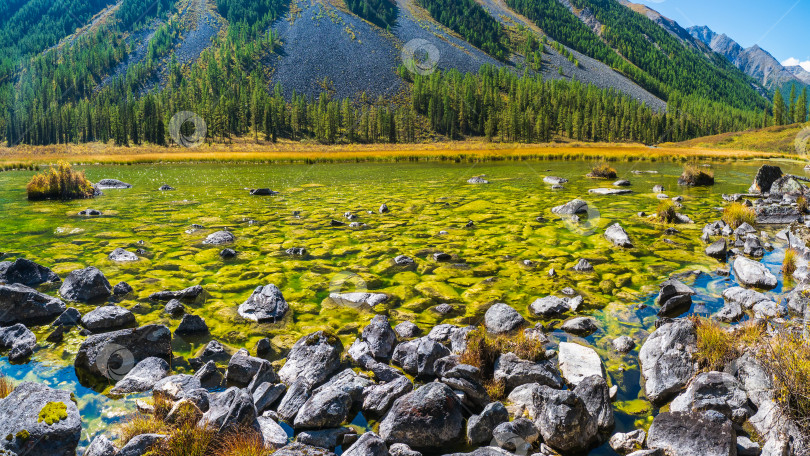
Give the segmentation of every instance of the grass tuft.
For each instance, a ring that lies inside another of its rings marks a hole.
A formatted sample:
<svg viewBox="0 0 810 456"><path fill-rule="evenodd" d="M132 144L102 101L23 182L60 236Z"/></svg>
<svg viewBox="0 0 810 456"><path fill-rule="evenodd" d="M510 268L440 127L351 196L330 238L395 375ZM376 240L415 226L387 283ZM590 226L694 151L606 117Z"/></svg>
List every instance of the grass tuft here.
<svg viewBox="0 0 810 456"><path fill-rule="evenodd" d="M165 434L167 430L167 426L163 420L154 416L138 414L119 426L119 432L122 444L124 445L137 436L145 434Z"/></svg>
<svg viewBox="0 0 810 456"><path fill-rule="evenodd" d="M615 169L610 166L605 162L600 162L593 166L590 173L587 176L593 178L614 179L617 177L617 173Z"/></svg>
<svg viewBox="0 0 810 456"><path fill-rule="evenodd" d="M272 453L264 444L262 436L252 429L246 428L230 432L223 436L216 446L217 449L215 453L218 456L266 456Z"/></svg>
<svg viewBox="0 0 810 456"><path fill-rule="evenodd" d="M803 214L807 213L808 209L810 206L807 199L803 196L799 196L796 201L798 210Z"/></svg>
<svg viewBox="0 0 810 456"><path fill-rule="evenodd" d="M27 185L28 200L33 200L56 199L63 200L93 198L94 190L92 184L85 176L84 172L73 171L69 163L64 162L60 162L57 167L53 167L44 173L35 175Z"/></svg>
<svg viewBox="0 0 810 456"><path fill-rule="evenodd" d="M10 379L4 376L0 376L0 399L3 399L9 396L14 390L14 386Z"/></svg>
<svg viewBox="0 0 810 456"><path fill-rule="evenodd" d="M732 330L728 330L715 320L695 317L694 321L697 329L697 350L695 355L701 367L709 371L722 371L728 363L740 357L747 348L757 345L765 329L760 325L753 322L746 322L736 327Z"/></svg>
<svg viewBox="0 0 810 456"><path fill-rule="evenodd" d="M744 223L747 223L753 226L756 224L756 213L754 209L746 206L738 201L725 207L723 213L722 220L733 229L736 229Z"/></svg>
<svg viewBox="0 0 810 456"><path fill-rule="evenodd" d="M542 342L532 338L526 337L524 331L519 331L513 334L492 336L483 327L479 327L468 335L467 342L467 348L460 358L462 363L478 367L485 379L491 379L493 374L495 361L502 354L511 352L523 359L538 361L545 358L545 347Z"/></svg>
<svg viewBox="0 0 810 456"><path fill-rule="evenodd" d="M668 200L662 200L660 201L656 210L655 217L659 222L666 223L674 223L677 219L677 214L676 207L673 201L666 199Z"/></svg>
<svg viewBox="0 0 810 456"><path fill-rule="evenodd" d="M780 332L768 341L760 354L759 358L766 370L771 376L774 383L776 400L782 405L791 419L796 423L805 439L810 437L810 345L799 333Z"/></svg>
<svg viewBox="0 0 810 456"><path fill-rule="evenodd" d="M782 267L782 271L784 276L788 277L793 275L797 268L797 257L798 253L795 249L791 248L787 250L786 249Z"/></svg>
<svg viewBox="0 0 810 456"><path fill-rule="evenodd" d="M691 186L709 186L714 185L715 181L713 172L705 169L694 163L687 163L684 168L681 178L682 183Z"/></svg>

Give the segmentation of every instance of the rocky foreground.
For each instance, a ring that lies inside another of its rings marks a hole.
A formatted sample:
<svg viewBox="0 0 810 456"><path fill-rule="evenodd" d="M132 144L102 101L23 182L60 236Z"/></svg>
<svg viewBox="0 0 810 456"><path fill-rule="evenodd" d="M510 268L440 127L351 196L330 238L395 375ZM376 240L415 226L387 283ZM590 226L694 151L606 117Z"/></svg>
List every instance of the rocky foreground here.
<svg viewBox="0 0 810 456"><path fill-rule="evenodd" d="M102 272L92 267L71 272L63 281L48 268L24 259L0 263L0 344L13 362L26 362L38 343L28 326L49 324L54 328L47 341L59 341L70 327L78 326L85 337L74 362L78 373L115 382L112 394L150 393L170 404L166 421L192 416L197 426L222 434L238 429L253 428L275 455L330 455L339 446L347 456L583 454L607 442L619 454L689 456L808 455L808 444L775 395L773 379L753 353L745 352L716 371L706 371L698 362L698 329L694 319L680 318L690 310L695 292L680 275L660 284L658 328L642 342L623 335L613 341L613 350L628 354L640 343L639 359L648 401L667 410L656 415L649 429L615 433L614 405L617 389L611 386L602 361L594 348L568 341L526 357L512 352L497 353L492 366L470 364L481 337L534 341L539 347L548 341L542 324L531 326L515 307L499 302L488 309L481 327L441 324L426 333L407 321L393 326L386 316L377 314L348 349L336 336L320 330L299 339L284 359L273 363L265 358L271 343L263 340L252 355L246 348L235 351L213 339L190 363L196 374L172 374L172 338L207 333L204 318L186 313L183 303L204 294L202 287L156 292L149 299L166 303L166 312L183 318L174 334L164 325L137 326L131 311L115 305L103 305L84 315L64 302L102 302L133 292L125 282L112 286ZM719 220L703 228L706 254L724 261L732 256L734 274L741 286L724 290L725 307L713 317L737 331L737 322L746 318L773 331L789 322L790 314L805 315L809 299L797 289L778 299L757 291L775 288L779 280L756 259L773 246L748 223L733 228ZM83 422L71 393L28 382L19 384L0 404L0 455L76 455ZM747 195L727 195L727 200L744 201L756 208L757 224L791 224L779 237L800 253L795 277L800 289L810 283L809 252L797 235L804 217L796 201L809 191L796 177L782 176L777 167L763 167ZM242 317L257 322L280 320L289 309L281 290L270 284L259 287L237 310ZM116 445L107 435L95 435L84 456L142 456L171 435L146 433ZM544 320L577 314L583 300L573 292L543 297L519 309ZM387 297L379 293L336 293L331 299L349 305L373 305ZM596 330L594 319L575 315L562 325L563 331L584 337ZM632 235L615 223L603 235L619 248L633 249ZM359 435L346 425L358 412L379 423L378 431ZM573 217L588 210L585 201L575 200L552 212ZM211 234L205 242L219 246L233 242L232 232ZM36 290L41 284L59 285L60 300ZM137 401L142 413L157 413L153 402ZM114 251L112 261L129 261L129 251ZM281 421L295 429L294 443L290 441ZM415 261L401 255L395 262L406 267ZM593 267L584 259L574 269L586 271ZM452 453L453 449L467 447L467 453Z"/></svg>

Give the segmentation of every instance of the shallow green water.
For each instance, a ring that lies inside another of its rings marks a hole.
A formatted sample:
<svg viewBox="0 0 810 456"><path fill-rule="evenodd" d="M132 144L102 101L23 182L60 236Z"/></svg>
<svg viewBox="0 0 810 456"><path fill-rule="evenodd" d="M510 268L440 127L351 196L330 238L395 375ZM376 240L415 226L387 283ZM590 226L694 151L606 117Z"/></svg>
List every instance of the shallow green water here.
<svg viewBox="0 0 810 456"><path fill-rule="evenodd" d="M609 348L611 339L626 333L640 342L654 324L655 310L637 310L661 281L674 272L696 269L710 273L723 265L705 255L699 237L703 224L718 219L722 193L745 192L761 162L713 165L718 183L712 188L684 189L675 184L682 167L667 163L615 163L620 178L630 179L634 194L611 196L588 194L588 189L611 186L612 181L586 179L589 162L523 162L476 164L188 165L85 166L89 179L116 178L135 185L129 190L105 190L105 196L89 201L28 203L23 189L32 172L0 172L0 251L5 259L25 257L50 267L62 277L72 270L92 265L102 270L112 284L126 280L136 292L120 305L133 309L140 324L163 323L174 329L180 322L163 314L163 305L146 299L152 292L201 284L208 293L206 300L187 307L189 312L204 316L214 338L233 347L253 349L260 338L269 337L282 355L300 336L318 329L329 329L340 335L346 348L374 313L387 313L394 324L409 319L427 331L436 323L477 324L490 304L505 301L534 323L527 306L535 299L571 287L585 296L586 312L599 320L600 330L588 339L604 359L613 384L620 385L619 411L619 429L644 424L652 409L639 399L637 351L620 357ZM112 401L77 381L71 365L82 338L74 331L58 346L45 342L47 328L34 329L40 342L32 363L15 367L0 358L0 372L19 379L37 379L77 392L89 435L119 419L133 401ZM239 319L236 309L256 286L276 283L292 307L284 321L274 324L258 324ZM697 224L678 227L680 234L663 234L666 227L635 215L640 211L653 212L659 202L651 187L662 183L670 197L683 196L683 211ZM357 288L388 293L393 299L370 310L338 306L327 298L330 291L352 291ZM593 208L587 221L577 225L554 216L549 209L579 196ZM700 283L703 303L695 312L710 312L732 279L711 275ZM221 260L218 247L200 244L207 234L225 228L236 234L237 259ZM601 235L606 227L620 221L637 247L616 249ZM118 247L147 250L140 262L123 265L109 261L106 256ZM211 339L175 340L175 355L188 359ZM414 272L396 272L391 260L401 253L415 258L418 266ZM366 228L330 227L330 219L341 220L347 210L357 215ZM557 192L541 180L549 174L572 180ZM594 274L569 271L581 257L595 265ZM275 197L250 196L246 188L269 187L281 193ZM455 311L445 318L431 309L439 303L452 303ZM292 258L283 251L291 247L306 247L307 258ZM432 252L453 254L450 263L433 262ZM75 215L88 206L105 214L91 218ZM490 185L466 184L471 176L485 174ZM801 165L780 163L784 171L804 175ZM778 271L780 249L765 258ZM572 338L552 329L560 322L543 322L554 331L555 340ZM376 213L382 203L389 205L390 214ZM204 225L204 229L187 233L192 224ZM182 372L188 365L179 360L174 367ZM158 192L163 183L178 190ZM553 267L559 275L550 279L546 273ZM659 174L635 174L631 171L655 171ZM91 385L101 393L106 385Z"/></svg>

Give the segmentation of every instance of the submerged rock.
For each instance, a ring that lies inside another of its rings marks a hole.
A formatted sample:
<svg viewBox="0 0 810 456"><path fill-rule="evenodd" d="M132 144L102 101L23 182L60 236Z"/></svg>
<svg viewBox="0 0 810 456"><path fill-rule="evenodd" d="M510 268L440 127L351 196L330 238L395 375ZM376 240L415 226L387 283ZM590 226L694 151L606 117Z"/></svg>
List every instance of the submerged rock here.
<svg viewBox="0 0 810 456"><path fill-rule="evenodd" d="M238 311L239 315L246 319L258 322L275 322L282 319L289 309L289 306L278 287L272 283L268 285L257 287L246 301L238 307Z"/></svg>
<svg viewBox="0 0 810 456"><path fill-rule="evenodd" d="M108 258L112 261L117 262L135 262L139 261L139 257L134 253L126 250L122 248L116 248L113 252L109 254Z"/></svg>
<svg viewBox="0 0 810 456"><path fill-rule="evenodd" d="M149 296L149 300L160 301L182 300L191 301L196 299L204 293L202 286L196 285L185 289L177 291L163 291L154 293Z"/></svg>
<svg viewBox="0 0 810 456"><path fill-rule="evenodd" d="M573 215L581 213L587 213L588 209L588 203L580 199L575 199L563 205L552 208L552 213L559 215Z"/></svg>
<svg viewBox="0 0 810 456"><path fill-rule="evenodd" d="M388 294L380 293L356 292L352 292L348 293L330 293L329 298L337 304L352 307L360 307L362 306L373 307L381 303L386 302L389 298Z"/></svg>
<svg viewBox="0 0 810 456"><path fill-rule="evenodd" d="M153 357L149 357L140 362L120 380L119 380L111 391L114 394L123 394L150 391L155 385L160 380L168 375L170 368L168 362L164 359Z"/></svg>
<svg viewBox="0 0 810 456"><path fill-rule="evenodd" d="M483 177L481 176L474 176L467 181L467 183L472 184L489 184L490 182Z"/></svg>
<svg viewBox="0 0 810 456"><path fill-rule="evenodd" d="M546 183L552 185L559 185L564 184L569 182L569 180L564 178L553 176L547 176L542 180Z"/></svg>
<svg viewBox="0 0 810 456"><path fill-rule="evenodd" d="M219 245L230 244L235 242L235 236L229 231L219 231L208 235L202 243L208 245Z"/></svg>
<svg viewBox="0 0 810 456"><path fill-rule="evenodd" d="M119 180L115 179L102 179L95 185L100 189L128 189L133 187L131 184L125 183Z"/></svg>
<svg viewBox="0 0 810 456"><path fill-rule="evenodd" d="M32 261L22 258L18 258L13 263L9 262L4 262L0 263L0 284L21 284L30 287L35 287L44 283L58 283L62 281L53 271Z"/></svg>
<svg viewBox="0 0 810 456"><path fill-rule="evenodd" d="M250 195L259 196L272 196L277 195L280 193L267 188L260 188L258 189L254 189L250 191Z"/></svg>
<svg viewBox="0 0 810 456"><path fill-rule="evenodd" d="M619 223L615 223L606 229L605 234L605 238L612 243L617 246L622 247L629 248L633 246L628 234L621 226Z"/></svg>

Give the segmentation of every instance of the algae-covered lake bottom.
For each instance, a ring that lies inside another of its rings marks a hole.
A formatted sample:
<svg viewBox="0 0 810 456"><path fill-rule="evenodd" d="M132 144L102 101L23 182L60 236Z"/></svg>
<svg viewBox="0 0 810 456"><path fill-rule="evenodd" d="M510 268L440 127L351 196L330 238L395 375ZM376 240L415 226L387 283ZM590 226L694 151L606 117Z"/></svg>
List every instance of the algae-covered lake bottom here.
<svg viewBox="0 0 810 456"><path fill-rule="evenodd" d="M192 372L187 362L211 339L253 352L258 340L269 337L280 360L299 337L322 328L333 331L347 348L376 313L385 313L394 325L408 319L427 332L438 323L479 324L487 308L496 301L510 304L532 323L543 322L552 340L551 349L561 340L577 340L557 329L563 320L539 320L527 311L532 301L570 287L585 297L585 308L578 313L596 318L600 329L584 341L596 348L605 363L610 384L620 387L616 407L618 432L646 425L656 411L644 400L638 365L638 348L624 356L612 349L611 341L622 334L632 336L639 345L654 327L657 310L653 302L659 283L674 273L696 270L705 272L694 283L699 292L691 312L708 316L722 306L721 290L736 284L734 277L714 272L727 266L705 255L700 236L703 225L718 219L723 193L745 193L762 161L713 164L717 184L707 188L684 188L676 185L682 166L671 163L613 163L620 178L631 180L633 193L625 195L592 195L588 189L613 188L612 181L588 179L589 161L527 161L523 162L472 164L416 163L365 163L310 165L225 165L195 164L80 167L93 182L112 177L134 185L130 190L107 190L95 200L63 202L28 202L24 189L33 172L0 172L0 260L24 257L51 268L63 278L72 270L96 265L113 284L124 280L136 290L119 304L134 311L139 325L161 322L174 330L180 321L163 313L163 304L148 300L150 293L202 285L208 296L187 307L188 312L204 317L212 334L202 338L174 338L174 372ZM33 328L39 342L31 362L17 366L0 357L0 373L16 380L36 381L75 392L84 420L83 444L133 411L135 395L123 399L108 396L110 385L81 383L72 365L82 338L74 328L59 345L46 342L49 326ZM277 324L260 324L241 319L236 310L257 286L273 283L281 289L292 310ZM663 184L669 197L683 196L681 212L695 220L695 225L677 225L678 233L665 234L666 227L636 214L654 211L659 201L652 187ZM358 290L381 291L392 298L370 309L341 306L328 299L329 292ZM209 233L228 228L236 237L237 258L224 260L218 255L222 247L201 244ZM587 200L590 213L578 224L551 214L551 208L576 198ZM602 236L606 228L617 221L627 230L635 247L616 248ZM782 242L772 239L775 249L762 260L781 280L774 294L792 285L781 281ZM139 262L122 264L110 261L107 256L116 248L145 250ZM418 267L407 272L394 267L393 258L402 254L415 258ZM554 190L542 180L547 175L570 179L563 190ZM580 273L570 270L582 257L594 264L594 273ZM784 172L804 176L803 163L779 162ZM249 188L270 188L281 193L274 196L250 196ZM365 227L329 226L332 220L363 222ZM102 211L102 217L84 217L76 214L87 207ZM284 251L293 247L306 247L306 257L290 256ZM453 305L453 312L444 316L433 309L444 302ZM468 178L483 174L491 184L469 185ZM450 262L433 261L436 251L451 254ZM606 444L591 454L614 454ZM360 416L354 422L360 429L371 426ZM70 304L85 313L95 306ZM391 209L387 214L377 211L384 202ZM343 217L347 211L358 216L354 221ZM177 190L157 191L164 183Z"/></svg>

